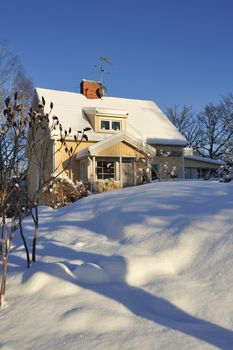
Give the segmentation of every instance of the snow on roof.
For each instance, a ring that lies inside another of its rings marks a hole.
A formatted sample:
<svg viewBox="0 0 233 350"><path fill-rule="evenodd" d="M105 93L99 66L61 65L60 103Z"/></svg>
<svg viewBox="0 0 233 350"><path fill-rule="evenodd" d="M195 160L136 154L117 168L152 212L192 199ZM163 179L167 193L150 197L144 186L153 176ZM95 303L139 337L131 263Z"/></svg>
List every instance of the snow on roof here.
<svg viewBox="0 0 233 350"><path fill-rule="evenodd" d="M149 157L150 156L156 156L156 149L142 142L138 142L138 139L132 137L129 133L125 132L120 132L122 133L119 133L104 139L103 140L84 149L78 153L77 154L76 159L80 159L91 155L96 156L100 152L111 146L120 142L125 141L139 150Z"/></svg>
<svg viewBox="0 0 233 350"><path fill-rule="evenodd" d="M220 165L224 165L225 163L224 161L211 159L209 158L205 158L200 156L184 155L185 160L186 159L199 161L209 163Z"/></svg>
<svg viewBox="0 0 233 350"><path fill-rule="evenodd" d="M119 109L101 108L88 108L84 109L84 111L88 116L89 112L91 114L105 115L114 116L127 117L128 113L127 111L119 110Z"/></svg>
<svg viewBox="0 0 233 350"><path fill-rule="evenodd" d="M98 111L103 111L108 109L116 111L123 111L125 116L128 114L127 123L127 129L128 133L144 142L154 144L166 144L179 145L183 146L187 144L185 137L183 137L172 123L168 119L153 101L128 99L112 97L104 97L100 99L87 99L83 94L78 93L36 88L36 94L39 100L41 101L43 95L48 106L52 101L54 105L53 115L56 115L65 129L71 127L74 132L90 126L89 122L84 111L89 108L94 108ZM98 141L113 134L103 133L98 133L93 130L88 132L88 140Z"/></svg>

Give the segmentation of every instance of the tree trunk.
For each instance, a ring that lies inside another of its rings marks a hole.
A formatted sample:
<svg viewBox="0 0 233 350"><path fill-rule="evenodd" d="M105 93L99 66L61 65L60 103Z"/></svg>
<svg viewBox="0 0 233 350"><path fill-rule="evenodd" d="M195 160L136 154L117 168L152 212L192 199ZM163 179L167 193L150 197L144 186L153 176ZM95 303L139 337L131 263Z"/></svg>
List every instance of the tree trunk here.
<svg viewBox="0 0 233 350"><path fill-rule="evenodd" d="M0 293L0 308L2 304L2 299L5 294L6 288L7 269L8 257L6 257L2 256L2 262L3 268L1 284Z"/></svg>
<svg viewBox="0 0 233 350"><path fill-rule="evenodd" d="M38 222L39 221L35 222L35 228L33 240L32 253L32 261L35 262L36 262L36 247L38 235L39 231Z"/></svg>
<svg viewBox="0 0 233 350"><path fill-rule="evenodd" d="M27 268L29 268L31 263L30 258L29 252L27 244L25 237L23 233L22 224L21 217L19 220L19 224L20 234L23 241L24 246L26 254L27 262Z"/></svg>
<svg viewBox="0 0 233 350"><path fill-rule="evenodd" d="M35 262L36 262L36 248L37 240L39 232L39 224L38 211L38 207L36 204L34 208L35 210L35 214L32 215L34 222L34 233L32 249L32 261Z"/></svg>

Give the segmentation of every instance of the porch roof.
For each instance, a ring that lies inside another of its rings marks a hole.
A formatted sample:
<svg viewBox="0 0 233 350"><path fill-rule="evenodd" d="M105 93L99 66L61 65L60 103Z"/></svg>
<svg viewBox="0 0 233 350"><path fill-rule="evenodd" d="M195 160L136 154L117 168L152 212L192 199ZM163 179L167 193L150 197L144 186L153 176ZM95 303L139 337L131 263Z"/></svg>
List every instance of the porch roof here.
<svg viewBox="0 0 233 350"><path fill-rule="evenodd" d="M189 155L184 155L184 160L197 161L205 163L214 164L219 166L221 165L225 165L226 163L224 161L220 160L212 159L199 156Z"/></svg>
<svg viewBox="0 0 233 350"><path fill-rule="evenodd" d="M91 156L96 156L102 151L114 145L124 141L143 153L146 157L156 156L156 149L135 138L127 132L122 132L115 135L111 136L88 147L77 153L76 158L76 159L80 159L85 158Z"/></svg>

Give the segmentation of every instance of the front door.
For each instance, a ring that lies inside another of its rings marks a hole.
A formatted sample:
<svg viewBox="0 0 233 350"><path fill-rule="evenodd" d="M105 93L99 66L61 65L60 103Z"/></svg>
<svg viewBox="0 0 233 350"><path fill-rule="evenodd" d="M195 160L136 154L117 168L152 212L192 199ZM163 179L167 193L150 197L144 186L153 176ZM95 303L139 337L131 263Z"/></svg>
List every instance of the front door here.
<svg viewBox="0 0 233 350"><path fill-rule="evenodd" d="M123 187L127 187L135 185L134 184L134 174L133 163L122 163L122 177Z"/></svg>

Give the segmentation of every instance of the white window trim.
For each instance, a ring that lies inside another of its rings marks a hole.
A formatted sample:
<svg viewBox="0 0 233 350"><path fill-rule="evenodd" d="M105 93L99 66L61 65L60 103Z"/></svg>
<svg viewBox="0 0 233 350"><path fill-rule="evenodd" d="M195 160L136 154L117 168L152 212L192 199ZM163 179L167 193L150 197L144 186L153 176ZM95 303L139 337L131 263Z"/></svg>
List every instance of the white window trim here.
<svg viewBox="0 0 233 350"><path fill-rule="evenodd" d="M100 121L99 130L102 132L110 133L109 132L113 133L117 133L121 131L122 131L122 121L120 120L113 120L105 118L101 118ZM102 129L101 127L101 123L102 121L106 121L110 123L109 124L110 128L108 129ZM117 130L112 129L112 124L113 122L117 122L120 123L120 128L121 129Z"/></svg>
<svg viewBox="0 0 233 350"><path fill-rule="evenodd" d="M103 167L102 169L102 173L101 171L102 177L100 178L98 178L97 168L98 166L98 162L108 163L112 163L113 165L114 173L113 171L114 175L113 177L105 178L109 180L111 179L115 181L116 181L117 177L117 162L115 160L107 159L96 159L96 176L97 180L105 180L104 178L104 174L105 174L103 170L105 169Z"/></svg>

